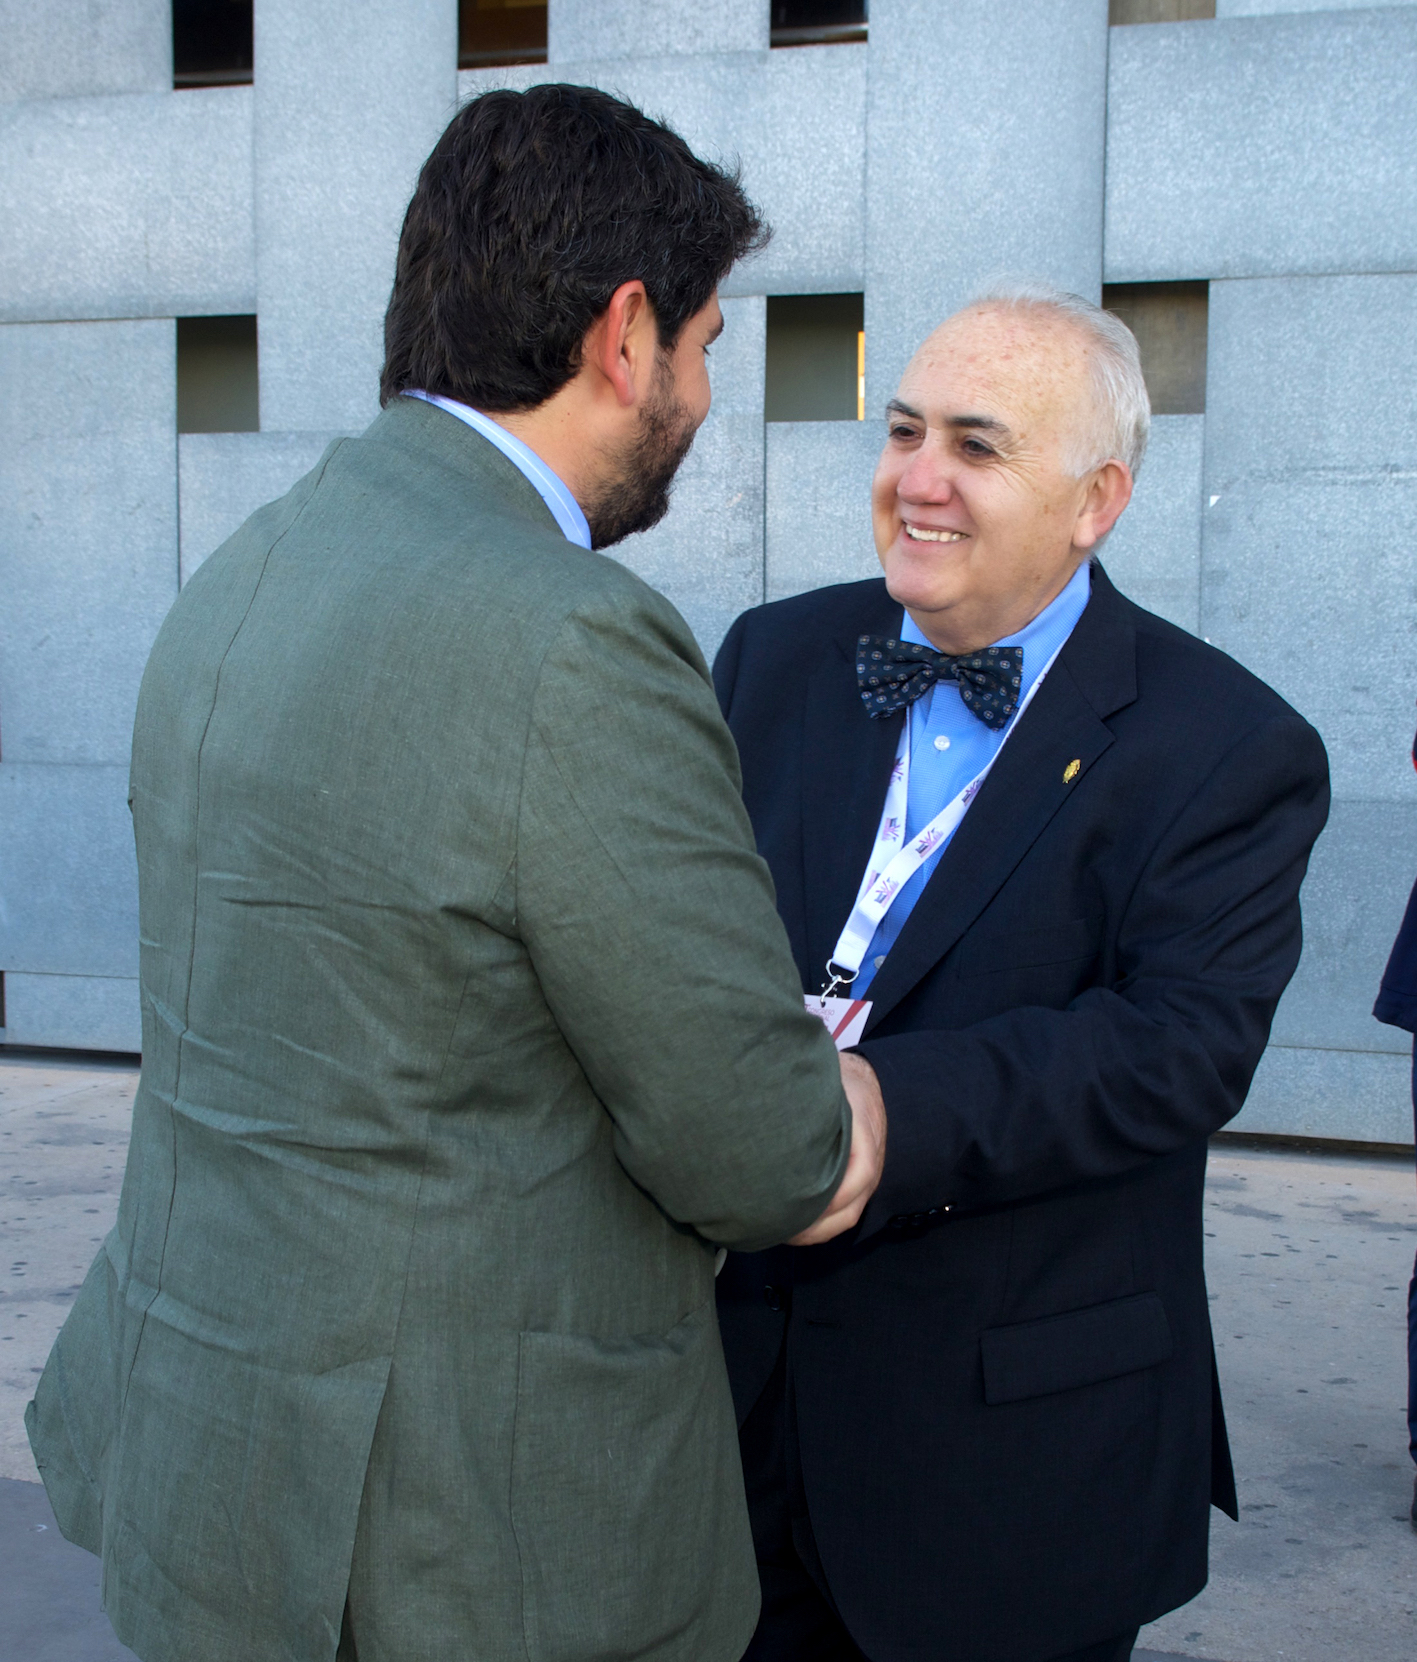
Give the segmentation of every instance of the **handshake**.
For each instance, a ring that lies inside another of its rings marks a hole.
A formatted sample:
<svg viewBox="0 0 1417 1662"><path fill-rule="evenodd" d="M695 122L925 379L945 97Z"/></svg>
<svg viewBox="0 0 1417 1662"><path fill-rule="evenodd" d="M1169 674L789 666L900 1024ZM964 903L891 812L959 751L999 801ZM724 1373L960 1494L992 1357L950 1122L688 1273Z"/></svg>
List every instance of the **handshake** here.
<svg viewBox="0 0 1417 1662"><path fill-rule="evenodd" d="M839 1057L843 1087L852 1111L852 1139L847 1168L835 1196L823 1214L807 1229L791 1239L790 1245L805 1246L824 1243L855 1226L879 1183L883 1170L886 1136L886 1117L882 1095L874 1070L866 1060L853 1052L840 1052Z"/></svg>

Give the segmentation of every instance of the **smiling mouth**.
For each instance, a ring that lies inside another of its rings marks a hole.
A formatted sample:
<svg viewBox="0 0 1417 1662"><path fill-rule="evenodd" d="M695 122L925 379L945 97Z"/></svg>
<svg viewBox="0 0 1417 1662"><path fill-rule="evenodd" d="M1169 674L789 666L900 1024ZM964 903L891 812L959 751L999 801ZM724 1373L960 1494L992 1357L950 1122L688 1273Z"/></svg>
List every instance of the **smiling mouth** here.
<svg viewBox="0 0 1417 1662"><path fill-rule="evenodd" d="M958 531L929 529L912 525L903 521L903 528L907 536L913 540L942 543L956 542L966 540L968 534Z"/></svg>

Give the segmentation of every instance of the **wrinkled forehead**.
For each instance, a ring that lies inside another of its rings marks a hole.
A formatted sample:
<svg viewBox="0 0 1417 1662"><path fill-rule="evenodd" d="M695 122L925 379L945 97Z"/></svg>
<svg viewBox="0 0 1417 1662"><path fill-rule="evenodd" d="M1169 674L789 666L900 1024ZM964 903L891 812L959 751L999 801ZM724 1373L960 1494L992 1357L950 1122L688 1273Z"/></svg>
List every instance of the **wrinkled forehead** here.
<svg viewBox="0 0 1417 1662"><path fill-rule="evenodd" d="M922 345L902 376L900 397L928 417L946 420L965 414L989 415L1017 433L1048 431L1063 435L1090 416L1092 398L1087 346L1079 330L1066 319L1032 310L983 306L958 313L941 324Z"/></svg>

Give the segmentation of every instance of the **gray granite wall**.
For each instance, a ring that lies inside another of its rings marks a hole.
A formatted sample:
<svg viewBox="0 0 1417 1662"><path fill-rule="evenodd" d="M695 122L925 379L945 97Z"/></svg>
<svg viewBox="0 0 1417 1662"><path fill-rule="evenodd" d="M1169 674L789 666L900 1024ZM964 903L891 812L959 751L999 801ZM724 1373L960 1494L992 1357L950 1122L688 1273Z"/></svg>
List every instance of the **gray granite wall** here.
<svg viewBox="0 0 1417 1662"><path fill-rule="evenodd" d="M380 329L399 220L419 162L458 101L487 87L565 78L604 86L669 119L704 152L736 161L777 229L771 246L724 285L728 329L712 360L716 400L664 525L618 552L680 605L709 653L742 606L874 572L866 495L880 437L876 421L763 423L765 296L864 291L869 409L879 408L919 336L973 289L997 277L1039 275L1096 296L1103 282L1211 280L1207 414L1159 417L1135 498L1103 557L1135 599L1225 648L1273 683L1321 728L1334 762L1336 809L1306 889L1306 950L1242 1126L1392 1142L1410 1138L1405 1041L1367 1013L1417 858L1417 784L1405 758L1417 691L1417 561L1410 550L1417 439L1411 392L1417 361L1417 170L1409 114L1417 70L1417 6L1219 0L1217 21L1107 29L1105 0L1042 0L1025 8L942 7L933 0L873 0L869 43L768 50L768 0L551 0L548 65L457 73L455 0L256 0L255 86L172 92L168 8L157 0L0 0L0 491L0 954L9 1042L133 1049L138 1041L132 856L124 803L128 725L144 653L179 583L249 512L309 470L332 437L360 427L375 410ZM238 312L259 314L261 432L176 436L173 317Z"/></svg>

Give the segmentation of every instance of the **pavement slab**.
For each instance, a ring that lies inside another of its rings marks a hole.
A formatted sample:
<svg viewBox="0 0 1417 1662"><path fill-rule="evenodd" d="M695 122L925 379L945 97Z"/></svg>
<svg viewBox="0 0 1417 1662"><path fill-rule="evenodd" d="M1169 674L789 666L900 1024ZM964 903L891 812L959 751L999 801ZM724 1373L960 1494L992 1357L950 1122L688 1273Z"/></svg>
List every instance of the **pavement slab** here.
<svg viewBox="0 0 1417 1662"><path fill-rule="evenodd" d="M1239 1525L1212 1510L1210 1584L1197 1599L1142 1631L1141 1645L1191 1658L1223 1658L1227 1662L1411 1662L1417 1655L1417 1539L1409 1520L1414 1482L1406 1429L1406 1298L1417 1242L1417 1188L1410 1160L1260 1151L1220 1144L1212 1148L1207 1179L1206 1242L1212 1317L1241 1508Z"/></svg>
<svg viewBox="0 0 1417 1662"><path fill-rule="evenodd" d="M23 1427L23 1411L59 1329L103 1239L115 1222L138 1075L133 1063L0 1051L0 1477L33 1481L38 1478Z"/></svg>
<svg viewBox="0 0 1417 1662"><path fill-rule="evenodd" d="M0 1640L0 1655L8 1662L132 1662L134 1654L118 1641L100 1605L100 1562L92 1555L62 1539L41 1485L0 1477L0 1585L3 1589L3 1636Z"/></svg>
<svg viewBox="0 0 1417 1662"><path fill-rule="evenodd" d="M1417 1651L1417 1539L1407 1520L1413 1480L1405 1429L1405 1296L1417 1242L1417 1193L1411 1161L1220 1146L1211 1149L1205 1225L1212 1312L1242 1508L1239 1525L1212 1512L1211 1583L1195 1601L1143 1630L1133 1662L1411 1662ZM0 1662L119 1662L128 1656L100 1613L98 1562L59 1537L30 1456L21 1419L52 1340L116 1212L137 1071L130 1063L0 1052L0 1612Z"/></svg>

